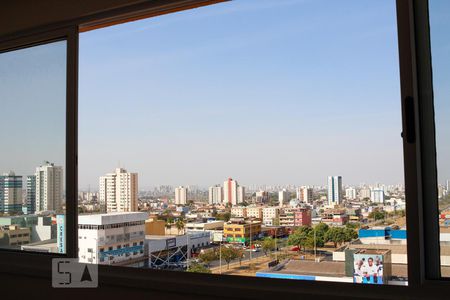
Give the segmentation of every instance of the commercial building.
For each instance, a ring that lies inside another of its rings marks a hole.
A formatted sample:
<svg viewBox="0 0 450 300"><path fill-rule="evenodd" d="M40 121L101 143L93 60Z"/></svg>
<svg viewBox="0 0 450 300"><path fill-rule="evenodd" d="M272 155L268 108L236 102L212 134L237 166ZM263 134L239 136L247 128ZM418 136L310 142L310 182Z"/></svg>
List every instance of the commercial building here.
<svg viewBox="0 0 450 300"><path fill-rule="evenodd" d="M329 176L328 179L328 203L330 206L339 205L342 201L342 177L340 176Z"/></svg>
<svg viewBox="0 0 450 300"><path fill-rule="evenodd" d="M145 225L148 216L147 213L137 212L117 212L116 213L85 215L78 216L79 261L83 263L110 264L126 265L139 263L145 260L144 253Z"/></svg>
<svg viewBox="0 0 450 300"><path fill-rule="evenodd" d="M224 224L223 234L226 241L229 242L248 243L250 240L250 238L255 239L261 236L261 221L247 221L241 218L237 219L230 219L230 221Z"/></svg>
<svg viewBox="0 0 450 300"><path fill-rule="evenodd" d="M99 190L100 204L104 207L106 207L106 212L134 212L138 210L138 173L130 173L122 168L117 168L114 173L109 173L104 176L101 176L99 180Z"/></svg>
<svg viewBox="0 0 450 300"><path fill-rule="evenodd" d="M223 201L223 187L219 186L221 185L217 185L215 186L209 187L208 194L209 204L213 205L216 204L221 204Z"/></svg>
<svg viewBox="0 0 450 300"><path fill-rule="evenodd" d="M210 246L210 232L188 232L187 234L175 236L157 236L147 235L145 238L145 252L148 259L147 263L150 268L159 269L167 269L184 270L187 266L187 260L195 253L200 253L201 248Z"/></svg>
<svg viewBox="0 0 450 300"><path fill-rule="evenodd" d="M22 176L18 176L12 171L11 171L0 176L0 212L5 213L16 213L22 211Z"/></svg>
<svg viewBox="0 0 450 300"><path fill-rule="evenodd" d="M186 187L180 186L176 188L175 189L175 204L178 205L185 205L187 204L188 192L188 188Z"/></svg>

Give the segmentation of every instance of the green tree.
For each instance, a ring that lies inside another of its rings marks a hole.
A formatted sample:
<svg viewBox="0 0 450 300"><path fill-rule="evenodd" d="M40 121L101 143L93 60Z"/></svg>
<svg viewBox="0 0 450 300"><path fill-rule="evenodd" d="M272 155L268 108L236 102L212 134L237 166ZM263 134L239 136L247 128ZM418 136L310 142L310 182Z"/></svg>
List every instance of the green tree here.
<svg viewBox="0 0 450 300"><path fill-rule="evenodd" d="M358 238L358 234L356 230L352 228L348 227L347 226L344 230L345 238L345 242L349 242L353 240Z"/></svg>
<svg viewBox="0 0 450 300"><path fill-rule="evenodd" d="M213 261L217 259L217 255L216 251L212 250L206 250L208 251L203 251L203 252L199 254L198 258L204 263L208 266Z"/></svg>
<svg viewBox="0 0 450 300"><path fill-rule="evenodd" d="M268 253L276 249L276 243L275 239L271 238L272 237L267 237L262 240L261 247L265 255L267 256Z"/></svg>
<svg viewBox="0 0 450 300"><path fill-rule="evenodd" d="M180 218L178 219L177 220L175 224L178 231L178 234L180 234L180 231L184 229L185 225L184 220Z"/></svg>
<svg viewBox="0 0 450 300"><path fill-rule="evenodd" d="M207 267L202 264L195 262L191 262L193 263L190 263L189 267L187 270L187 272L202 273L211 273L211 270Z"/></svg>
<svg viewBox="0 0 450 300"><path fill-rule="evenodd" d="M374 221L383 220L385 218L385 214L382 212L378 211L374 211L370 213L368 217L371 219L376 220Z"/></svg>
<svg viewBox="0 0 450 300"><path fill-rule="evenodd" d="M344 241L345 243L346 237L344 228L340 227L331 227L327 232L325 236L325 240L328 241L333 242L335 248L339 245L341 245Z"/></svg>
<svg viewBox="0 0 450 300"><path fill-rule="evenodd" d="M298 247L300 252L301 248L305 249L306 248L306 244L309 234L312 230L310 227L306 226L302 226L300 227L299 227L290 235L288 239L288 243L289 245L293 245Z"/></svg>
<svg viewBox="0 0 450 300"><path fill-rule="evenodd" d="M224 259L227 264L227 269L229 269L229 265L231 261L237 258L238 258L238 252L235 248L231 247L221 247L220 251L221 255L221 258Z"/></svg>

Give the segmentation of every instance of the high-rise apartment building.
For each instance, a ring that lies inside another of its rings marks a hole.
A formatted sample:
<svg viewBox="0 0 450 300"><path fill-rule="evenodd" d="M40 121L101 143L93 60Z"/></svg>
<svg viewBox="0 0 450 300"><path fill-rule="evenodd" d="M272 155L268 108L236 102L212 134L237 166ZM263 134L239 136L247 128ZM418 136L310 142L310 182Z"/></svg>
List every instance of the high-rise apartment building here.
<svg viewBox="0 0 450 300"><path fill-rule="evenodd" d="M243 186L238 186L237 195L237 203L243 203L245 200L245 187Z"/></svg>
<svg viewBox="0 0 450 300"><path fill-rule="evenodd" d="M215 185L217 186L209 187L209 204L219 204L223 202L223 188L219 185Z"/></svg>
<svg viewBox="0 0 450 300"><path fill-rule="evenodd" d="M34 214L36 210L36 176L34 175L29 175L28 177L27 175L26 190L26 206L27 208L26 213L29 214Z"/></svg>
<svg viewBox="0 0 450 300"><path fill-rule="evenodd" d="M188 188L187 187L180 186L176 188L175 189L175 204L178 205L186 205L187 203Z"/></svg>
<svg viewBox="0 0 450 300"><path fill-rule="evenodd" d="M384 190L382 189L372 189L371 192L371 196L370 198L372 202L376 203L380 203L384 204Z"/></svg>
<svg viewBox="0 0 450 300"><path fill-rule="evenodd" d="M342 177L340 176L329 176L328 179L328 204L331 206L340 204L342 200Z"/></svg>
<svg viewBox="0 0 450 300"><path fill-rule="evenodd" d="M101 176L99 180L99 194L100 204L105 207L107 212L134 212L138 211L138 173L130 173L122 168L117 168L114 173L109 173L104 176Z"/></svg>
<svg viewBox="0 0 450 300"><path fill-rule="evenodd" d="M278 192L278 194L279 206L281 207L291 199L289 199L290 197L289 193L286 189L282 189L284 190Z"/></svg>
<svg viewBox="0 0 450 300"><path fill-rule="evenodd" d="M18 212L22 211L22 176L18 176L12 171L11 171L0 176L0 212L7 213L11 213Z"/></svg>
<svg viewBox="0 0 450 300"><path fill-rule="evenodd" d="M354 188L347 188L345 191L346 199L351 200L357 199L356 198L356 189Z"/></svg>
<svg viewBox="0 0 450 300"><path fill-rule="evenodd" d="M52 163L46 161L43 165L36 168L35 177L36 192L35 196L36 200L36 207L35 209L37 212L42 211L56 211L60 209L62 205L63 197L63 170L61 166L56 166Z"/></svg>
<svg viewBox="0 0 450 300"><path fill-rule="evenodd" d="M313 201L313 189L309 187L303 186L304 187L300 187L298 191L298 199L306 203L312 203Z"/></svg>
<svg viewBox="0 0 450 300"><path fill-rule="evenodd" d="M244 201L245 197L245 190L243 186L240 190L239 186L237 181L232 179L233 178L228 178L224 183L223 193L224 197L223 198L223 202L226 204L235 205Z"/></svg>

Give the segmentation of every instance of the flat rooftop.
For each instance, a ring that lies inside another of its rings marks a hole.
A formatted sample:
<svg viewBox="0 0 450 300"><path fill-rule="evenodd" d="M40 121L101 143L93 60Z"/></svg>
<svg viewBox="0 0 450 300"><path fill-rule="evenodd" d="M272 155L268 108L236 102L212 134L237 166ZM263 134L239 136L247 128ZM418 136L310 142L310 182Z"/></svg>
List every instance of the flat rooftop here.
<svg viewBox="0 0 450 300"><path fill-rule="evenodd" d="M79 215L78 220L78 225L101 225L118 224L128 222L145 221L148 217L148 213L144 212L113 212L115 213L97 214Z"/></svg>

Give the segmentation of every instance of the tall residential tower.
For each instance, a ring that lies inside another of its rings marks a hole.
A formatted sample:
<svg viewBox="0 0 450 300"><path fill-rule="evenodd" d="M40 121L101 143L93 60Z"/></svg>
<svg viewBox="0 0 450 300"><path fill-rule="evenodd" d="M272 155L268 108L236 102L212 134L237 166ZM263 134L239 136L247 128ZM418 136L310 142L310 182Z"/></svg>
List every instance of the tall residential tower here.
<svg viewBox="0 0 450 300"><path fill-rule="evenodd" d="M99 178L99 197L101 205L106 208L106 212L134 212L138 211L138 173L130 173L122 168L117 168L114 173L109 173Z"/></svg>

